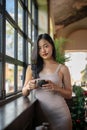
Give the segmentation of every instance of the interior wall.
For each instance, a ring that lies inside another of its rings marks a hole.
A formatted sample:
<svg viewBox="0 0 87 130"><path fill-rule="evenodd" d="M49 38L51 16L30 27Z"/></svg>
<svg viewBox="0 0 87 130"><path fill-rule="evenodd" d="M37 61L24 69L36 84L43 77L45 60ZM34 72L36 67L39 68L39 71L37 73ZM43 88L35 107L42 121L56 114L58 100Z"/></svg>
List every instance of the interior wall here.
<svg viewBox="0 0 87 130"><path fill-rule="evenodd" d="M82 29L74 31L70 34L69 34L67 38L69 39L69 42L66 43L65 46L64 50L67 51L76 51L74 50L83 51L87 51L87 29Z"/></svg>
<svg viewBox="0 0 87 130"><path fill-rule="evenodd" d="M39 26L38 32L39 34L44 33L48 33L48 11L47 7L43 8L45 7L39 7L38 12L38 28Z"/></svg>

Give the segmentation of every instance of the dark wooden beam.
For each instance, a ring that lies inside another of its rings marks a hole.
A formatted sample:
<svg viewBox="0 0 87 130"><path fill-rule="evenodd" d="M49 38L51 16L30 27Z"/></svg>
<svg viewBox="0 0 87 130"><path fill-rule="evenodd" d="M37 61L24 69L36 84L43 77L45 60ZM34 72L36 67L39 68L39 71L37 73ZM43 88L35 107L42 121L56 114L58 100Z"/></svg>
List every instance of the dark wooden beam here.
<svg viewBox="0 0 87 130"><path fill-rule="evenodd" d="M54 23L56 24L54 25L62 25L66 26L73 23L86 17L87 17L87 6L85 6L80 9L75 11L77 12L73 13L75 14L62 21Z"/></svg>

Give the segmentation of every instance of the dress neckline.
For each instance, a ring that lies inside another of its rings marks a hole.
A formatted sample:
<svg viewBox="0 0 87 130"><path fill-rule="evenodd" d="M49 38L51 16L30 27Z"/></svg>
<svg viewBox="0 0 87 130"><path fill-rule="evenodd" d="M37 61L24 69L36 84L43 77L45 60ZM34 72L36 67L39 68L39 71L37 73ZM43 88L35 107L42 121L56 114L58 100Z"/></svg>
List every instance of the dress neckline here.
<svg viewBox="0 0 87 130"><path fill-rule="evenodd" d="M50 73L45 73L47 74L40 73L40 75L54 75L56 72L57 74L61 66L61 64L59 64L54 72Z"/></svg>

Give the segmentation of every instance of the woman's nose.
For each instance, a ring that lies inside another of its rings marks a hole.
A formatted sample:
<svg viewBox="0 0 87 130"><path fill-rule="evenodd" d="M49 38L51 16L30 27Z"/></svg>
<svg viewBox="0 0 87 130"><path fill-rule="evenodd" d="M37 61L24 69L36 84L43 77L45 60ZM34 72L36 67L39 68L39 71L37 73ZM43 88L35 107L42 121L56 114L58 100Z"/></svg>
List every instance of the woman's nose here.
<svg viewBox="0 0 87 130"><path fill-rule="evenodd" d="M45 52L45 50L46 49L42 48L42 52Z"/></svg>

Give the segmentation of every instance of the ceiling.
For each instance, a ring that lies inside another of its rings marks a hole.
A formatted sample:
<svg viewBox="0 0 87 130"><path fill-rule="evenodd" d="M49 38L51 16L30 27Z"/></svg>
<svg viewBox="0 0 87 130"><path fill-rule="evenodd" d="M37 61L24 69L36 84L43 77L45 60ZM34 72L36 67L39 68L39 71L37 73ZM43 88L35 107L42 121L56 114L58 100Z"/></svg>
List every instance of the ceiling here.
<svg viewBox="0 0 87 130"><path fill-rule="evenodd" d="M45 8L47 5L48 3L50 13L49 11L49 13L53 19L54 24L56 28L56 30L60 28L61 27L65 27L69 26L73 23L77 22L77 20L79 25L79 21L83 19L85 18L87 18L87 0L46 0L40 1L42 0L37 0L39 4L39 6L41 6ZM87 24L85 24L85 27L87 27ZM84 24L84 20L83 20L83 24ZM81 22L80 23L81 25Z"/></svg>
<svg viewBox="0 0 87 130"><path fill-rule="evenodd" d="M55 25L64 24L62 25L66 26L71 23L81 19L85 17L87 17L87 0L50 0L50 9L52 13L52 14L54 17Z"/></svg>

